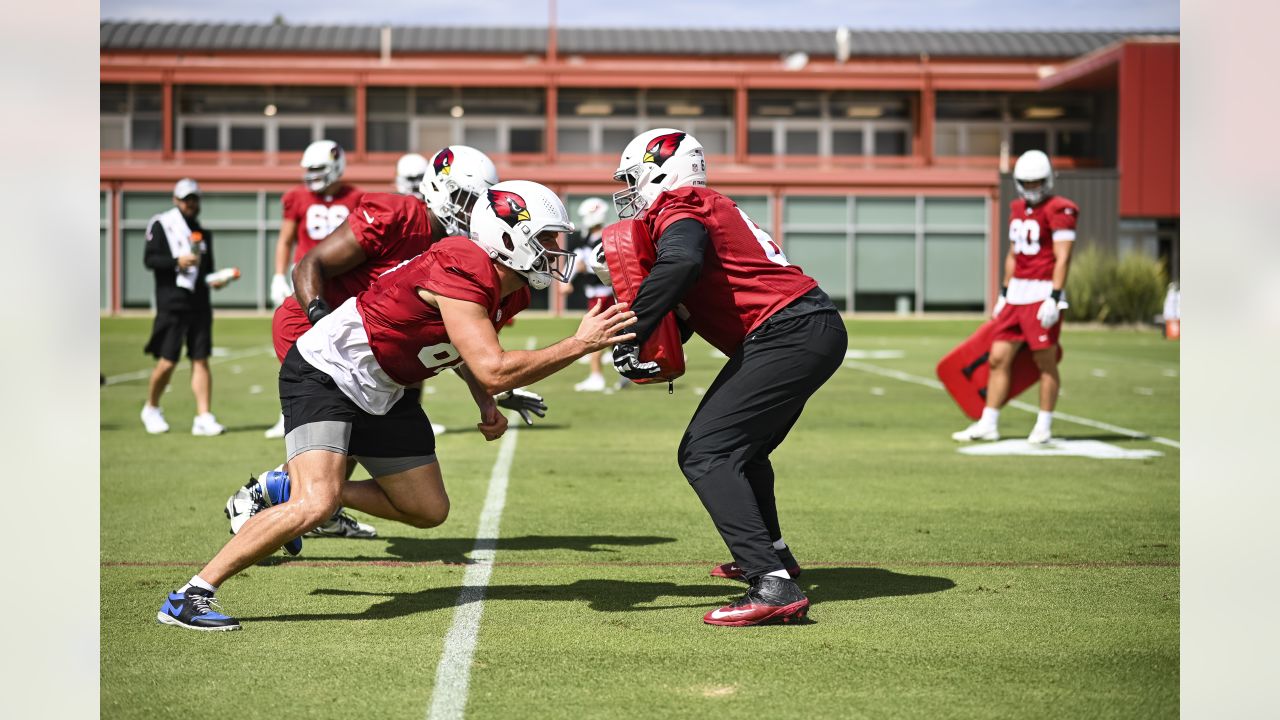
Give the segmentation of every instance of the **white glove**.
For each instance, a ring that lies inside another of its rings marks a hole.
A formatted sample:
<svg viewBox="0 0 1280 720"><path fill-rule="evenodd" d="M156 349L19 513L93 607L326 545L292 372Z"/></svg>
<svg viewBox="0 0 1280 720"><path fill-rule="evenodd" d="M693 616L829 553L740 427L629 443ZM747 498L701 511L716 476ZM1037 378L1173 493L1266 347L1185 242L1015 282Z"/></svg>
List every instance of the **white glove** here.
<svg viewBox="0 0 1280 720"><path fill-rule="evenodd" d="M599 279L605 286L612 286L610 271L604 253L603 243L599 243L589 255L588 267Z"/></svg>
<svg viewBox="0 0 1280 720"><path fill-rule="evenodd" d="M294 292L284 274L275 274L272 278L270 289L270 297L274 306L278 307Z"/></svg>
<svg viewBox="0 0 1280 720"><path fill-rule="evenodd" d="M991 316L993 319L998 317L1006 306L1007 302L1003 292L998 298Z"/></svg>
<svg viewBox="0 0 1280 720"><path fill-rule="evenodd" d="M1052 297L1044 299L1037 312L1037 318L1043 327L1046 329L1052 328L1060 320L1060 311L1067 308L1069 304L1064 300L1057 300Z"/></svg>

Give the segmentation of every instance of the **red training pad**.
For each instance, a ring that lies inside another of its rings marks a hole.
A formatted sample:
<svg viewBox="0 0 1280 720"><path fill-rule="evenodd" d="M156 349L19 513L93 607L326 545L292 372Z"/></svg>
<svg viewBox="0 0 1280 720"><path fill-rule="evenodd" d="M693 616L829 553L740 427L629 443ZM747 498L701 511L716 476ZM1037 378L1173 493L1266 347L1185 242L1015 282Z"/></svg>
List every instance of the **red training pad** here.
<svg viewBox="0 0 1280 720"><path fill-rule="evenodd" d="M966 415L975 420L980 418L983 409L986 405L986 394L989 375L988 355L996 333L996 323L989 319L976 332L941 359L936 368L938 378ZM1040 373L1028 348L1024 343L1014 358L1009 399L1014 398L1039 381ZM1062 359L1063 349L1060 343L1057 347L1058 361Z"/></svg>
<svg viewBox="0 0 1280 720"><path fill-rule="evenodd" d="M634 301L642 282L649 273L656 259L656 249L644 226L636 220L627 219L613 224L603 229L602 240L616 298L630 306ZM685 359L678 326L673 313L668 313L660 322L653 333L640 349L640 361L655 361L659 367L659 374L652 378L634 381L640 384L672 381L685 373Z"/></svg>

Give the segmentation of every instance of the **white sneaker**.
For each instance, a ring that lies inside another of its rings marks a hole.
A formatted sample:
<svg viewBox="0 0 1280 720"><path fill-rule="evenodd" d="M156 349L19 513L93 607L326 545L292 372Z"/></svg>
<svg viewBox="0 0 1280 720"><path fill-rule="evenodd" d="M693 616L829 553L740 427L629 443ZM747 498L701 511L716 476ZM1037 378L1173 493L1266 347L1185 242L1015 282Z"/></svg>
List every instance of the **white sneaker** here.
<svg viewBox="0 0 1280 720"><path fill-rule="evenodd" d="M433 434L437 436L444 434L447 430L446 426L432 422L431 424L432 428Z"/></svg>
<svg viewBox="0 0 1280 720"><path fill-rule="evenodd" d="M1046 444L1050 442L1052 437L1050 428L1043 428L1037 425L1033 429L1027 438L1027 442L1033 444Z"/></svg>
<svg viewBox="0 0 1280 720"><path fill-rule="evenodd" d="M279 439L285 437L285 428L283 414L281 413L276 424L264 432L264 437L270 439Z"/></svg>
<svg viewBox="0 0 1280 720"><path fill-rule="evenodd" d="M605 390L606 384L605 380L602 374L592 374L586 379L574 385L575 391L582 392L601 392Z"/></svg>
<svg viewBox="0 0 1280 720"><path fill-rule="evenodd" d="M972 424L967 428L963 430L952 434L953 440L961 442L967 442L979 440L986 441L995 441L1000 439L1000 435L996 426L985 424L979 421Z"/></svg>
<svg viewBox="0 0 1280 720"><path fill-rule="evenodd" d="M196 436L216 436L225 432L225 428L215 420L215 416L211 413L204 413L195 417L192 426L192 434Z"/></svg>
<svg viewBox="0 0 1280 720"><path fill-rule="evenodd" d="M306 533L304 537L330 537L353 538L375 538L377 534L376 529L371 525L360 522L340 508L327 522Z"/></svg>
<svg viewBox="0 0 1280 720"><path fill-rule="evenodd" d="M145 405L140 416L147 432L151 434L161 434L169 431L170 427L165 419L161 408Z"/></svg>

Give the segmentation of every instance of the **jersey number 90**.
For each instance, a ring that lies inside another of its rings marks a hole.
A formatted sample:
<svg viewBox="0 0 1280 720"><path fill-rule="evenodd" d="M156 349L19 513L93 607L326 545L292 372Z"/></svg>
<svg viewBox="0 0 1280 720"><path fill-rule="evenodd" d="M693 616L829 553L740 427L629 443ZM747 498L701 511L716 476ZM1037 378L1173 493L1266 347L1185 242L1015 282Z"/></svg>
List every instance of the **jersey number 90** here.
<svg viewBox="0 0 1280 720"><path fill-rule="evenodd" d="M1009 234L1014 253L1025 255L1037 255L1041 249L1040 239L1041 229L1039 222L1032 219L1020 219L1016 218L1010 221Z"/></svg>

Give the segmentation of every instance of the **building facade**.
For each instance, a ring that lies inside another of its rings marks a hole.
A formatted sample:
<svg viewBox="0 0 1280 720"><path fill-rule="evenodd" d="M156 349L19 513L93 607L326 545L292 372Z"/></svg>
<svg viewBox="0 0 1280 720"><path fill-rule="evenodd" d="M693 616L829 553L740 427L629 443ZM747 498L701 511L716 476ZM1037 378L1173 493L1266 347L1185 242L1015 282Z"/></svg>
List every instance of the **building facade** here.
<svg viewBox="0 0 1280 720"><path fill-rule="evenodd" d="M205 191L202 221L219 234L219 265L240 267L246 278L214 296L219 305L265 309L282 194L300 181L300 151L313 140L334 139L348 150L347 180L368 190L391 191L395 160L404 152L432 153L451 142L472 145L493 156L502 178L535 180L556 189L569 204L618 190L611 177L624 144L642 130L669 125L693 133L708 151L709 184L729 195L848 311L976 311L988 308L999 282L1012 161L1024 150L1042 148L1054 159L1060 191L1082 201L1082 242L1166 257L1176 277L1178 249L1178 38L1174 33L806 31L404 27L103 23L101 27L101 308L108 312L149 305L150 276L141 265L146 219L169 205L172 182L185 175L198 179ZM559 297L544 292L534 303L558 312Z"/></svg>

